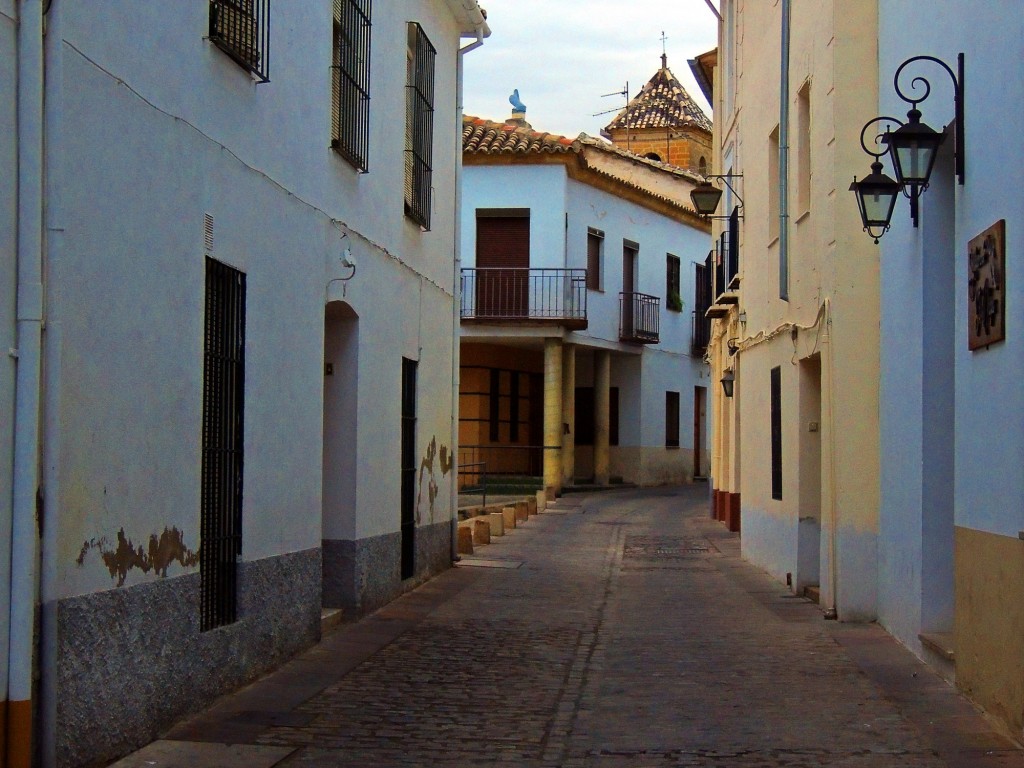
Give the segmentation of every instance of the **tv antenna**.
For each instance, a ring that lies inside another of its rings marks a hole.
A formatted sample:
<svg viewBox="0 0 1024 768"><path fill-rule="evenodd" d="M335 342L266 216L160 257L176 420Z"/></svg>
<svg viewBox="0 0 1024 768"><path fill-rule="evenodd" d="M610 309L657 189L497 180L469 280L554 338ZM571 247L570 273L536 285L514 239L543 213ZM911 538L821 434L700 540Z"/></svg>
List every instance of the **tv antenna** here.
<svg viewBox="0 0 1024 768"><path fill-rule="evenodd" d="M623 108L617 107L592 114L593 117L620 111L628 105L629 97L628 98L629 88L628 80L621 91L617 91L601 95L601 98L616 96L620 96L623 97L626 103Z"/></svg>

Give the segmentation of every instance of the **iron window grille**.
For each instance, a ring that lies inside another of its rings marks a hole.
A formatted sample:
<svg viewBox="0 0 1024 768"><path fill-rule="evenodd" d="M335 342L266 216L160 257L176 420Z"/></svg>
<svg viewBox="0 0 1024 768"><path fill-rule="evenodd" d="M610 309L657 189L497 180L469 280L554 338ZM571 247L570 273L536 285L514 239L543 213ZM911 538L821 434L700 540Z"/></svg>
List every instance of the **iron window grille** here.
<svg viewBox="0 0 1024 768"><path fill-rule="evenodd" d="M359 171L364 173L368 170L370 84L371 16L372 0L334 0L332 84L332 136L331 147Z"/></svg>
<svg viewBox="0 0 1024 768"><path fill-rule="evenodd" d="M235 622L237 610L237 561L242 545L244 359L245 331L246 279L244 273L207 257L206 276L202 433L200 545L201 601L201 631Z"/></svg>
<svg viewBox="0 0 1024 768"><path fill-rule="evenodd" d="M782 476L782 425L781 402L781 367L775 367L770 370L770 424L771 446L771 499L778 500L783 499Z"/></svg>
<svg viewBox="0 0 1024 768"><path fill-rule="evenodd" d="M425 230L430 230L432 167L434 76L436 51L418 23L410 22L408 26L407 93L405 167L405 213Z"/></svg>
<svg viewBox="0 0 1024 768"><path fill-rule="evenodd" d="M416 471L417 372L418 362L402 357L401 392L401 495L400 499L401 513L400 525L401 537L401 559L400 564L401 578L405 580L415 575L416 546L415 541L416 528L415 515Z"/></svg>
<svg viewBox="0 0 1024 768"><path fill-rule="evenodd" d="M681 286L681 265L679 257L670 254L666 254L666 308L670 310L678 312L682 310Z"/></svg>
<svg viewBox="0 0 1024 768"><path fill-rule="evenodd" d="M209 13L209 39L260 82L269 82L270 0L210 0Z"/></svg>

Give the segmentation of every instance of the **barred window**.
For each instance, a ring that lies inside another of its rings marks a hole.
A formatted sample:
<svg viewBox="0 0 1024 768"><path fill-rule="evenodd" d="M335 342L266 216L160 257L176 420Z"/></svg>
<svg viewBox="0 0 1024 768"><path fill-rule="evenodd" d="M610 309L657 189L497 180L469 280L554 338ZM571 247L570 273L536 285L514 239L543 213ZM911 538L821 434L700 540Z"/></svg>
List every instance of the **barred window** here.
<svg viewBox="0 0 1024 768"><path fill-rule="evenodd" d="M269 81L270 0L210 0L209 13L209 39L241 66L262 82Z"/></svg>
<svg viewBox="0 0 1024 768"><path fill-rule="evenodd" d="M235 622L237 611L237 560L242 550L242 530L245 358L246 275L207 256L204 332L204 350L200 516L200 587L201 631Z"/></svg>
<svg viewBox="0 0 1024 768"><path fill-rule="evenodd" d="M360 172L368 172L370 81L371 22L372 0L334 0L332 79L332 147Z"/></svg>
<svg viewBox="0 0 1024 768"><path fill-rule="evenodd" d="M410 22L408 26L406 139L405 156L405 213L425 230L429 230L430 226L433 119L434 73L436 51L418 23Z"/></svg>
<svg viewBox="0 0 1024 768"><path fill-rule="evenodd" d="M667 309L678 312L682 310L681 285L681 263L679 257L671 254L666 254L666 305Z"/></svg>

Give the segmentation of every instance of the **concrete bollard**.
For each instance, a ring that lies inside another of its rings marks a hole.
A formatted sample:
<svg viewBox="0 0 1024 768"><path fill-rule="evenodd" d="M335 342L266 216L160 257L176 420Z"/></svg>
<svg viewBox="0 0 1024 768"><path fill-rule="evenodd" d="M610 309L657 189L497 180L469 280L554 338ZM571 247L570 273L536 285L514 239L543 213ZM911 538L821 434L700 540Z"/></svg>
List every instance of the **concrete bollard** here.
<svg viewBox="0 0 1024 768"><path fill-rule="evenodd" d="M529 515L527 502L523 501L515 502L515 511L517 523L529 521L528 520Z"/></svg>
<svg viewBox="0 0 1024 768"><path fill-rule="evenodd" d="M526 501L529 516L535 516L538 512L536 498L531 498Z"/></svg>
<svg viewBox="0 0 1024 768"><path fill-rule="evenodd" d="M504 522L506 531L516 528L516 512L514 507L504 507L502 510L502 514Z"/></svg>
<svg viewBox="0 0 1024 768"><path fill-rule="evenodd" d="M473 544L485 545L490 543L491 527L488 520L478 517L473 520Z"/></svg>
<svg viewBox="0 0 1024 768"><path fill-rule="evenodd" d="M504 536L504 515L500 512L492 512L487 514L487 518L490 529L490 533L492 537Z"/></svg>
<svg viewBox="0 0 1024 768"><path fill-rule="evenodd" d="M458 526L457 550L458 554L473 554L473 532L471 528L467 526Z"/></svg>
<svg viewBox="0 0 1024 768"><path fill-rule="evenodd" d="M544 490L540 490L535 493L536 498L535 501L536 509L537 513L543 512L546 507L546 494Z"/></svg>

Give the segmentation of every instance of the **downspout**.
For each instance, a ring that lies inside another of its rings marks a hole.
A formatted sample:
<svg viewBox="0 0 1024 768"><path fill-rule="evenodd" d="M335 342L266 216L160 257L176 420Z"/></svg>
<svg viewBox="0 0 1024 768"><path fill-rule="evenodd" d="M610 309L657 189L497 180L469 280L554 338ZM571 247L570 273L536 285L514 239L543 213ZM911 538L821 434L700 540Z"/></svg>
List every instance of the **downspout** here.
<svg viewBox="0 0 1024 768"><path fill-rule="evenodd" d="M17 337L14 424L14 451L12 504L10 625L9 634L6 727L6 765L10 768L30 768L33 754L33 704L32 697L38 555L37 499L39 476L41 373L43 210L43 45L42 0L21 0L17 36L18 55L17 79L17 306L16 323Z"/></svg>
<svg viewBox="0 0 1024 768"><path fill-rule="evenodd" d="M459 395L461 308L461 227L462 205L462 126L464 55L480 47L485 35L485 22L476 28L476 40L458 49L457 66L456 112L455 116L457 145L455 173L454 234L452 333L451 410L450 440L451 452L451 470L450 497L451 519L451 560L456 563L459 559L457 543L458 511L458 469L459 419L458 401Z"/></svg>
<svg viewBox="0 0 1024 768"><path fill-rule="evenodd" d="M788 226L789 188L788 182L789 160L789 119L790 39L791 15L790 0L782 0L780 96L779 153L779 298L788 301L788 262L789 230Z"/></svg>

